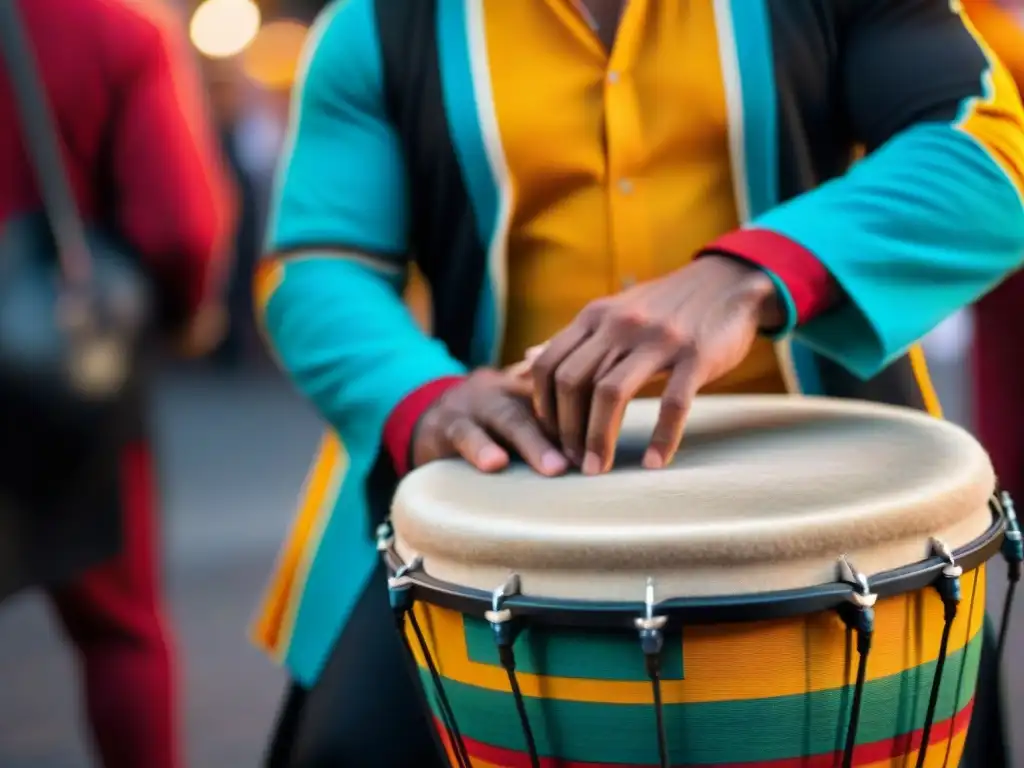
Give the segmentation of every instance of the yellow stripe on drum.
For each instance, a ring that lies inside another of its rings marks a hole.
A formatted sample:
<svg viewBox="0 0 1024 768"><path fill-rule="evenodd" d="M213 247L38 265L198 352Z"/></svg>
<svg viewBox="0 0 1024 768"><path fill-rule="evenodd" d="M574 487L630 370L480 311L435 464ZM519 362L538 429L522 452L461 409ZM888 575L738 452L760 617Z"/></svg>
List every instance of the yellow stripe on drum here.
<svg viewBox="0 0 1024 768"><path fill-rule="evenodd" d="M855 664L847 664L847 628L833 611L793 619L684 628L683 644L684 680L663 680L662 693L665 704L747 700L793 695L842 687L854 683ZM875 633L867 673L868 681L888 677L937 659L944 619L941 599L933 588L880 600L876 607ZM441 676L455 681L497 691L509 691L507 675L502 668L470 660L462 614L420 602L414 608ZM574 701L623 704L649 704L651 683L545 676L519 671L516 676L525 696ZM956 652L980 631L983 623L985 597L984 566L962 576L964 598L950 635L949 654ZM409 639L419 666L426 664L413 634Z"/></svg>

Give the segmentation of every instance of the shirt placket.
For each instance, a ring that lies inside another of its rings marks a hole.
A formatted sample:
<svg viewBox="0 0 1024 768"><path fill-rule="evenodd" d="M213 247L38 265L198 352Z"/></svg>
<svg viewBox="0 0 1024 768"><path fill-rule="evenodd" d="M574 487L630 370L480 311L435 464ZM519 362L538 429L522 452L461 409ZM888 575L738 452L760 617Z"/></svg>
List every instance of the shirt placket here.
<svg viewBox="0 0 1024 768"><path fill-rule="evenodd" d="M616 292L653 276L653 256L651 248L649 223L646 218L644 199L646 191L643 176L644 150L639 96L633 74L633 66L640 51L640 44L643 3L634 1L623 17L604 79L604 107L608 210L612 272L610 290Z"/></svg>

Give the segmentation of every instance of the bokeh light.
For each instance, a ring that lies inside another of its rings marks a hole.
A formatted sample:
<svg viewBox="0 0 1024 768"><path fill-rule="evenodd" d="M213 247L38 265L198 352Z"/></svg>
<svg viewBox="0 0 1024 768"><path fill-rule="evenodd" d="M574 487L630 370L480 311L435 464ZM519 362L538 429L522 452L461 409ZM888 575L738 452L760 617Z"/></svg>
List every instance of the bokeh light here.
<svg viewBox="0 0 1024 768"><path fill-rule="evenodd" d="M306 25L298 21L286 19L269 22L263 26L250 45L245 49L242 59L242 68L247 77L264 88L277 90L290 88L294 82L303 46L309 31Z"/></svg>
<svg viewBox="0 0 1024 768"><path fill-rule="evenodd" d="M210 58L225 58L237 55L248 47L259 33L261 22L261 11L253 0L205 0L195 10L191 19L189 30L191 40L197 51Z"/></svg>

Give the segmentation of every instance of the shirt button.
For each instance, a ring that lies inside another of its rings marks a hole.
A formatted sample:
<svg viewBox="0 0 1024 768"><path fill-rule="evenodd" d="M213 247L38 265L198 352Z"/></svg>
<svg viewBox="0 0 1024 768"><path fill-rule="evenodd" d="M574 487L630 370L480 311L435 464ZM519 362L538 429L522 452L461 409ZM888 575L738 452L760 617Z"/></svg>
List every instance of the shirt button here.
<svg viewBox="0 0 1024 768"><path fill-rule="evenodd" d="M619 180L618 187L621 193L626 194L630 194L634 189L633 183L630 179L624 178Z"/></svg>
<svg viewBox="0 0 1024 768"><path fill-rule="evenodd" d="M615 84L619 82L620 76L617 71L610 71L607 76L607 81L611 84Z"/></svg>

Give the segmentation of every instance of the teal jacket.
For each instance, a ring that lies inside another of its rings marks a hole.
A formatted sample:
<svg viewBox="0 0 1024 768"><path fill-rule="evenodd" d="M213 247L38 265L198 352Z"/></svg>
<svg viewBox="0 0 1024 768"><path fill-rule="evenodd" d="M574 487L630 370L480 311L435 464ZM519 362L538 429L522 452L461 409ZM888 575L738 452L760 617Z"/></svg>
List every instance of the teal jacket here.
<svg viewBox="0 0 1024 768"><path fill-rule="evenodd" d="M500 212L506 199L487 156L474 79L483 76L471 57L472 0L339 0L322 15L306 55L272 219L257 289L267 336L282 366L330 427L256 629L256 639L302 683L313 683L377 561L373 538L376 522L385 517L397 474L381 444L384 424L405 395L433 380L496 362L500 350L504 300ZM912 346L941 321L981 296L1021 264L1024 247L1024 114L1013 83L951 3L925 0L711 0L715 3L722 52L737 203L747 228L767 230L794 241L819 259L843 289L844 301L805 324L794 316L778 344L796 390L926 407ZM435 300L434 339L422 334L400 298L413 259L427 278ZM352 258L323 257L327 250L352 252Z"/></svg>

